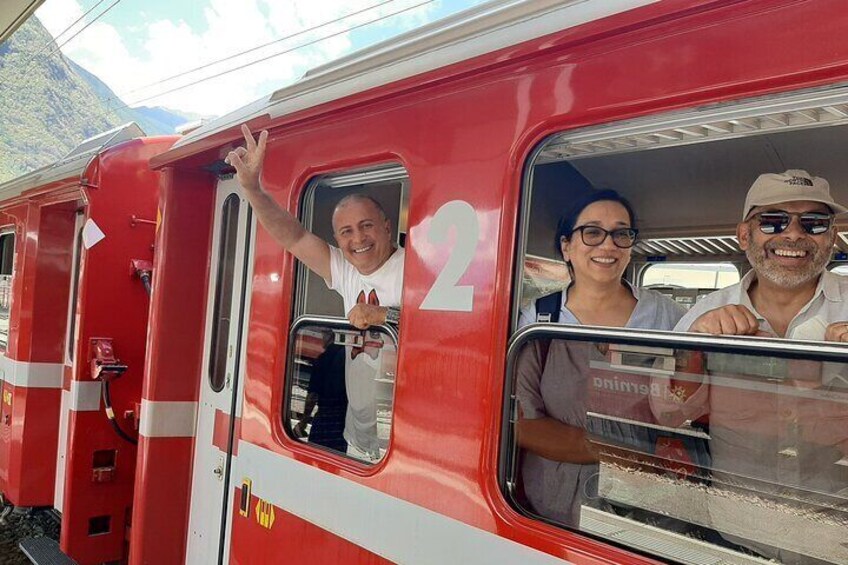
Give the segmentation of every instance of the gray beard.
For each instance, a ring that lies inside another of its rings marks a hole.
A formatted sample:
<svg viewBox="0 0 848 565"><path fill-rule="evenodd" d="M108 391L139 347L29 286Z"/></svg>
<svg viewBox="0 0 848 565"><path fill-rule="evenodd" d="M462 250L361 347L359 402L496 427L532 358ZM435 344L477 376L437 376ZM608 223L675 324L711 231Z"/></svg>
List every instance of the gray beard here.
<svg viewBox="0 0 848 565"><path fill-rule="evenodd" d="M746 251L746 256L757 276L783 288L797 288L817 279L821 275L830 259L830 253L819 246L812 248L805 246L801 248L813 253L813 259L804 270L788 271L772 260L768 259L765 247L754 244L753 239L749 238L751 243Z"/></svg>

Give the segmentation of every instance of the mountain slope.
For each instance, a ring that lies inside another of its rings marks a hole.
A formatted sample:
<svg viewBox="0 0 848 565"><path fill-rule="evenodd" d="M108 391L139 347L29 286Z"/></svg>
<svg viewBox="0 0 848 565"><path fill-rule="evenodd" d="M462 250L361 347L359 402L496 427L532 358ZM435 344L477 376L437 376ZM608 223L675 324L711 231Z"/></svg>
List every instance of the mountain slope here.
<svg viewBox="0 0 848 565"><path fill-rule="evenodd" d="M183 113L159 107L150 107L144 106L133 108L126 107L124 103L120 101L112 90L95 75L69 59L65 59L69 65L80 78L86 81L106 108L114 111L121 119L121 123L135 121L149 135L173 134L178 126L200 119L200 115L188 113Z"/></svg>
<svg viewBox="0 0 848 565"><path fill-rule="evenodd" d="M84 139L130 121L135 121L150 135L173 133L173 125L190 121L195 118L166 110L145 108L140 111L124 107L112 90L95 76L59 53L46 58L52 47L46 47L52 39L50 35L37 19L33 17L20 27L10 39L0 45L0 182L4 181L58 160Z"/></svg>

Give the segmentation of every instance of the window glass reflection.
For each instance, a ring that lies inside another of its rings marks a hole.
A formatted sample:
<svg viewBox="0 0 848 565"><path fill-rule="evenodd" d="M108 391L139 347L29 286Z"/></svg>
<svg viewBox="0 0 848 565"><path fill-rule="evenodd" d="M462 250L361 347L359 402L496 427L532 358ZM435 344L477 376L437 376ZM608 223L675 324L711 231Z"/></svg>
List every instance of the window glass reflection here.
<svg viewBox="0 0 848 565"><path fill-rule="evenodd" d="M304 442L342 453L364 462L373 463L381 460L387 451L391 427L397 347L395 338L381 329L357 330L342 321L329 321L325 324L320 323L301 325L296 329L293 342L293 355L288 382L288 421L292 435ZM359 449L350 444L369 448Z"/></svg>
<svg viewBox="0 0 848 565"><path fill-rule="evenodd" d="M692 549L691 540L707 541L709 550L733 555L734 562L762 558L788 563L848 563L844 536L848 515L848 364L770 355L747 354L560 339L536 339L525 343L515 358L513 375L517 402L513 470L516 500L525 510L559 524L607 537L619 527L643 533L646 525L667 531L673 544Z"/></svg>

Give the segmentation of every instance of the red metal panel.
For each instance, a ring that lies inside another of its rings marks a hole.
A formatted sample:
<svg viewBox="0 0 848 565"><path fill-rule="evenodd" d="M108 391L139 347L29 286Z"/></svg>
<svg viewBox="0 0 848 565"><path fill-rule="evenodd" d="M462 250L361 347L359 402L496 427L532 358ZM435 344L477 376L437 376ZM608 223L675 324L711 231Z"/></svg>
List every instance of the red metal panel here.
<svg viewBox="0 0 848 565"><path fill-rule="evenodd" d="M160 212L162 220L157 233L157 248L163 252L157 253L154 264L154 295L151 310L151 329L148 350L149 367L145 381L144 398L157 401L197 401L198 385L196 378L174 379L173 374L197 376L201 371L205 321L206 296L209 274L209 254L213 216L215 176L204 172L188 172L181 170L168 170L163 174L161 190Z"/></svg>
<svg viewBox="0 0 848 565"><path fill-rule="evenodd" d="M61 549L80 564L95 564L124 558L124 542L126 522L131 501L136 451L132 445L119 445L120 440L108 425L102 412L72 411L69 420L69 443L64 501L62 510L63 518L60 540ZM111 482L93 482L93 465L95 449L117 449L115 474ZM101 533L96 529L92 530L96 520L104 517L109 520L108 531Z"/></svg>
<svg viewBox="0 0 848 565"><path fill-rule="evenodd" d="M197 402L199 376L201 371L211 235L216 177L207 173L168 169L162 176L160 199L161 222L157 234L157 249L165 251L155 254L154 293L151 312L146 374L143 393L145 400ZM138 475L131 538L131 563L181 563L184 558L188 519L194 437L178 438L143 438L138 458ZM164 537L175 541L169 544L158 543Z"/></svg>
<svg viewBox="0 0 848 565"><path fill-rule="evenodd" d="M129 563L136 565L178 564L184 562L186 532L185 525L188 521L193 445L193 438L140 438L136 482L136 493L132 517L133 526L130 541Z"/></svg>
<svg viewBox="0 0 848 565"><path fill-rule="evenodd" d="M133 259L152 260L155 224L133 222L133 217L154 221L157 214L158 173L152 172L147 165L150 157L168 148L176 138L164 137L133 140L105 150L84 174L92 186L85 188L88 201L87 217L97 224L106 237L82 254L78 299L79 335L73 381L91 382L89 344L92 337L111 337L117 359L128 366L127 371L111 385L112 404L118 424L131 436L135 436L136 406L140 401L145 365L145 352L149 299L140 281L132 276L129 263ZM136 446L117 436L102 410L94 412L73 412L68 427L69 442L60 547L71 557L81 563L95 563L125 559L126 527L131 511L136 460ZM95 451L115 451L116 465L110 482L96 482L92 479ZM107 532L92 527L92 519L111 522Z"/></svg>
<svg viewBox="0 0 848 565"><path fill-rule="evenodd" d="M52 505L53 501L56 466L56 450L58 435L59 408L61 399L61 389L47 388L8 387L12 390L13 398L11 437L12 442L9 463L9 474L6 493L10 501L17 506L32 507Z"/></svg>

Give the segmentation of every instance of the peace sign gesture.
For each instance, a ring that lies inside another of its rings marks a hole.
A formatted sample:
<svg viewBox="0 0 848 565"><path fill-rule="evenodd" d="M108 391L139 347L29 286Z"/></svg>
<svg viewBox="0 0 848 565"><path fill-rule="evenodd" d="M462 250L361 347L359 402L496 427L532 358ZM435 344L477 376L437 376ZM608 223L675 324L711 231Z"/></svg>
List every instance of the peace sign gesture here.
<svg viewBox="0 0 848 565"><path fill-rule="evenodd" d="M236 170L237 179L246 192L252 193L260 190L260 176L265 155L268 133L264 130L260 132L258 142L254 139L253 135L247 125L243 124L241 128L245 141L245 146L236 148L227 155L225 162L233 166Z"/></svg>

